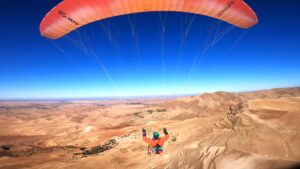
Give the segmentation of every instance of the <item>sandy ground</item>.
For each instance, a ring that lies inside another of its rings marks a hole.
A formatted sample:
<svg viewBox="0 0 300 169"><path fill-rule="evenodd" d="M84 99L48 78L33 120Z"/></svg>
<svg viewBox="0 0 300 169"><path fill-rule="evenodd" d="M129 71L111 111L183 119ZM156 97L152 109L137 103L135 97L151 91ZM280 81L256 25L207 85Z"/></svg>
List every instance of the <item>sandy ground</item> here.
<svg viewBox="0 0 300 169"><path fill-rule="evenodd" d="M127 168L132 169L253 169L290 169L299 167L300 159L300 88L292 88L243 93L233 93L219 92L210 94L208 93L197 96L165 100L157 99L137 100L97 101L72 101L0 102L0 169L17 169L21 168L40 169L60 168L72 169L76 168L85 169L123 169ZM141 129L146 128L150 137L153 131L158 131L163 135L162 130L165 126L170 132L170 139L166 142L163 155L149 156L146 150L147 144L142 141ZM95 150L96 146L98 151L89 151L94 153L86 154L87 150Z"/></svg>

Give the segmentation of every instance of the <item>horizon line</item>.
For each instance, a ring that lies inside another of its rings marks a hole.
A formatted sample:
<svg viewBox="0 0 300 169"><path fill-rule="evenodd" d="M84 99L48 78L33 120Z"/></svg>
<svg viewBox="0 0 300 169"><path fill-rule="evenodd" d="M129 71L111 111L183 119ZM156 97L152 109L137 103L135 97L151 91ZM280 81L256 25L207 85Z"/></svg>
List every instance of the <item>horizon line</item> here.
<svg viewBox="0 0 300 169"><path fill-rule="evenodd" d="M300 88L300 85L299 85L294 86L278 87L270 88L256 89L240 91L222 91L222 90L207 92L209 91L203 92L180 94L172 94L158 95L160 94L154 95L143 95L123 96L100 96L90 97L86 96L82 97L42 97L22 98L0 98L0 102L11 101L70 101L75 100L73 101L93 100L103 101L106 100L122 100L147 99L166 99L179 97L194 96L200 95L206 93L226 92L231 93L238 93L251 92L255 92L267 90L283 89L296 88Z"/></svg>

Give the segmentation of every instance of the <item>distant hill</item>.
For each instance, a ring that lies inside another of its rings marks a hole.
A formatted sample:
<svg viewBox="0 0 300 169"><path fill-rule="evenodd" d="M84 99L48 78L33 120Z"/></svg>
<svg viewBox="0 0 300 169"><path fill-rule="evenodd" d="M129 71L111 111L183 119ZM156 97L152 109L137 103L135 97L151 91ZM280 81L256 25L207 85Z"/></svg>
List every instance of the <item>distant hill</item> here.
<svg viewBox="0 0 300 169"><path fill-rule="evenodd" d="M222 113L228 109L232 105L240 103L245 103L250 100L257 99L275 99L289 97L300 97L300 87L296 87L294 88L280 88L268 90L255 91L251 92L247 92L235 93L225 92L205 93L198 96L185 97L165 102L159 105L159 107L169 110L172 110L172 113L167 117L175 117L178 115L184 119L194 117L198 117L205 116L217 113ZM173 110L183 110L177 114Z"/></svg>

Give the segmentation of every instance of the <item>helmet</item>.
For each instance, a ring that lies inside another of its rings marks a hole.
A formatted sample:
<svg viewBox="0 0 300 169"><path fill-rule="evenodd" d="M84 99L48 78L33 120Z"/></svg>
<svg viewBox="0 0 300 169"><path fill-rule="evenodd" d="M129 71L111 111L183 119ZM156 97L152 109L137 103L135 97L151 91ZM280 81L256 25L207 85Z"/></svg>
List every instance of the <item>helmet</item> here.
<svg viewBox="0 0 300 169"><path fill-rule="evenodd" d="M158 138L159 137L159 133L158 132L154 132L153 135L154 138Z"/></svg>

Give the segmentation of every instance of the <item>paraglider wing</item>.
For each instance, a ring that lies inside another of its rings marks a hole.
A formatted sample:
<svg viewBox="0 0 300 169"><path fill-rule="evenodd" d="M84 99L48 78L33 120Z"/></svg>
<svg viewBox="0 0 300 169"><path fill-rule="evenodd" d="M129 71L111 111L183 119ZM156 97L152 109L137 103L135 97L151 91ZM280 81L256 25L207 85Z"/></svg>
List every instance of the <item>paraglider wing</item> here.
<svg viewBox="0 0 300 169"><path fill-rule="evenodd" d="M191 13L209 16L229 23L241 28L248 28L259 22L256 15L250 7L242 0L64 0L50 11L43 20L40 26L40 31L42 36L52 39L57 39L80 27L95 21L122 15L146 12L164 11L181 12Z"/></svg>

